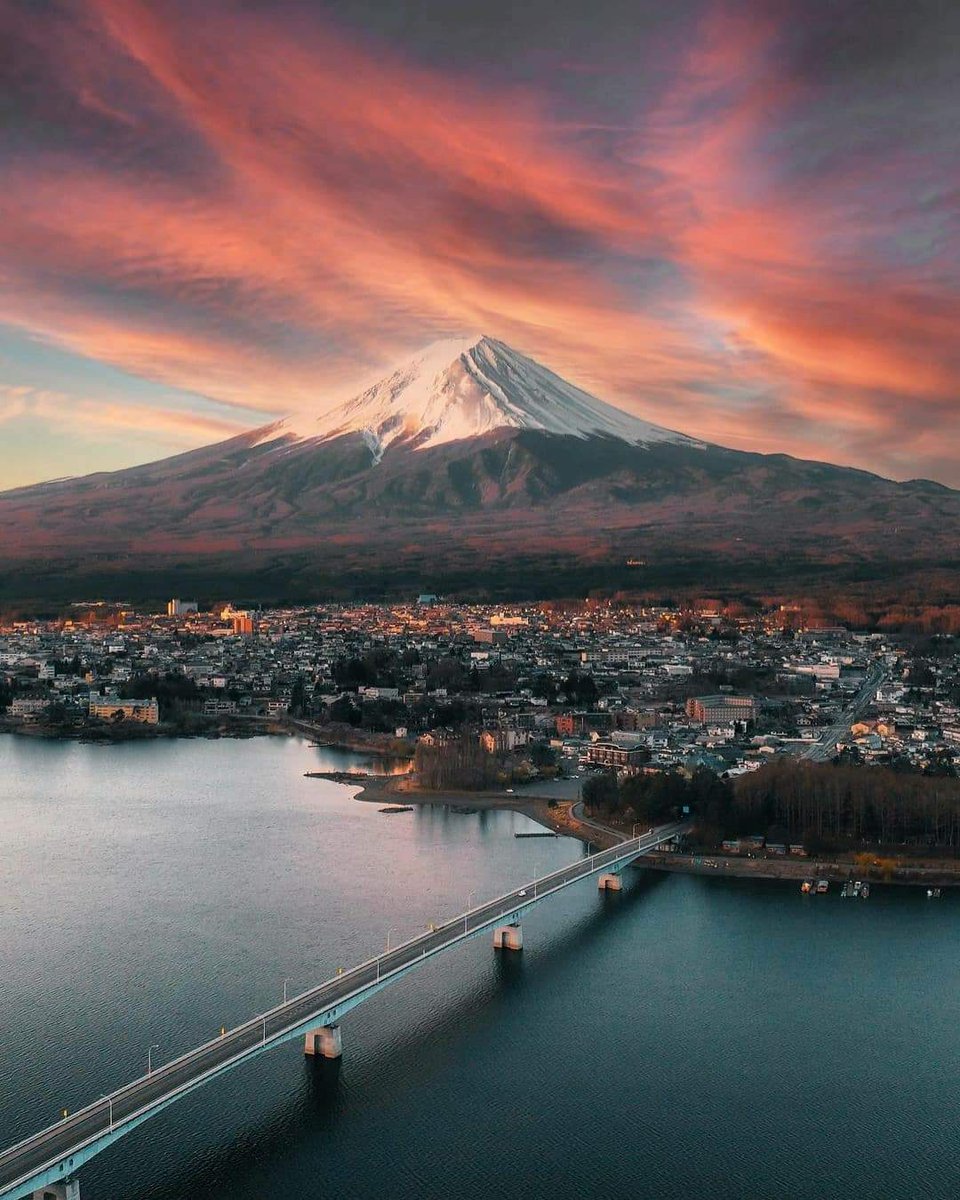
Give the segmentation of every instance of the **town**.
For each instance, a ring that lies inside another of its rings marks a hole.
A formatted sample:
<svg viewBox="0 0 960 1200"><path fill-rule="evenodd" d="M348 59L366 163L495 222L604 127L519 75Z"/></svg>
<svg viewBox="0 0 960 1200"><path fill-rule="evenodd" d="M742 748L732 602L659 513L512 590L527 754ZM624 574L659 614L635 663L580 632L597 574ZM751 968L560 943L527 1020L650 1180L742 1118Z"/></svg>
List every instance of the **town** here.
<svg viewBox="0 0 960 1200"><path fill-rule="evenodd" d="M583 768L708 770L728 778L749 773L777 756L815 757L824 732L837 727L829 758L948 775L960 768L960 653L953 637L907 638L840 628L802 628L791 608L745 614L708 601L683 609L594 602L489 607L451 603L423 594L410 604L303 607L252 612L221 603L200 612L197 603L173 600L156 615L101 603L77 606L59 619L16 621L0 627L0 718L4 729L72 736L238 732L264 721L298 721L339 730L343 744L405 754L469 730L489 753L508 757L516 777L547 773L560 756L574 756ZM866 681L876 683L865 706L852 708Z"/></svg>

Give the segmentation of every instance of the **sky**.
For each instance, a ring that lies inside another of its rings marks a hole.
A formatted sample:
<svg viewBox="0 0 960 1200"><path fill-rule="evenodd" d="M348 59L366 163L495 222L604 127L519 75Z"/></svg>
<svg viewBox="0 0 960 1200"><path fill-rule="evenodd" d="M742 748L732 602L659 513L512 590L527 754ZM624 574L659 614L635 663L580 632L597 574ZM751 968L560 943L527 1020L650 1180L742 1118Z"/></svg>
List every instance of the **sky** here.
<svg viewBox="0 0 960 1200"><path fill-rule="evenodd" d="M407 355L440 338L480 332L502 339L588 390L644 418L724 445L852 464L898 479L925 477L960 485L960 5L930 0L672 0L418 0L0 0L0 487L130 465L226 438L290 412L322 414Z"/></svg>

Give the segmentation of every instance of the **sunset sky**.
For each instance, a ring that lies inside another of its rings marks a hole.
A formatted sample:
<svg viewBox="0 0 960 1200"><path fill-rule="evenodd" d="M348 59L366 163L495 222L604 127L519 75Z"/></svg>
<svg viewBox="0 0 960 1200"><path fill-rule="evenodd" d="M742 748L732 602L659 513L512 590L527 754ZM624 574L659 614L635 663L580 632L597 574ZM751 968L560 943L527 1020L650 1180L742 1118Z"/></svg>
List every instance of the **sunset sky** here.
<svg viewBox="0 0 960 1200"><path fill-rule="evenodd" d="M0 0L0 487L132 464L224 438L292 410L321 413L395 361L440 337L480 331L502 339L603 398L656 422L731 446L828 459L903 479L921 475L960 485L960 5L922 1L786 0L768 3L624 0L474 0L330 0Z"/></svg>

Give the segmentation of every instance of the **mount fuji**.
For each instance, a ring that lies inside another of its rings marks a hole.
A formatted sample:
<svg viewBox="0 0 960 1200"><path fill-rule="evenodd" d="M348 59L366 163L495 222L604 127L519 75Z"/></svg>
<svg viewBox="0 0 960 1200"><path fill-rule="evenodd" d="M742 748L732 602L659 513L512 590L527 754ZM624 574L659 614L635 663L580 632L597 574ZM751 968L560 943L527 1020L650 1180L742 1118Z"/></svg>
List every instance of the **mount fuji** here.
<svg viewBox="0 0 960 1200"><path fill-rule="evenodd" d="M634 417L592 396L497 340L483 336L436 342L346 403L318 420L301 425L284 421L284 428L302 438L326 441L356 432L364 437L377 463L390 446L423 449L504 430L528 430L583 439L606 435L639 446L665 441L698 445L690 438Z"/></svg>
<svg viewBox="0 0 960 1200"><path fill-rule="evenodd" d="M80 591L153 599L172 592L293 599L403 592L420 587L485 596L557 595L590 588L769 587L799 582L883 577L895 563L900 576L956 564L960 539L960 493L924 480L899 484L853 468L727 449L642 420L583 391L499 340L477 337L435 343L321 417L288 417L220 443L139 467L0 492L0 598L75 598Z"/></svg>

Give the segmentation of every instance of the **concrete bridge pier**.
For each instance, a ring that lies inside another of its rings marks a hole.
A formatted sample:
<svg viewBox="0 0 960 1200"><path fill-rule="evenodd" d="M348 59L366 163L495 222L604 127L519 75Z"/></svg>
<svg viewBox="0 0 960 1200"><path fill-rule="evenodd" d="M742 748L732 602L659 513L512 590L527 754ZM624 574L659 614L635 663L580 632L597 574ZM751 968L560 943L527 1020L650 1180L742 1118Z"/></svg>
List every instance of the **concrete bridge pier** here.
<svg viewBox="0 0 960 1200"><path fill-rule="evenodd" d="M622 881L619 872L601 873L598 879L598 889L602 891L614 891L618 892L622 890Z"/></svg>
<svg viewBox="0 0 960 1200"><path fill-rule="evenodd" d="M308 1056L318 1056L328 1059L339 1059L342 1055L342 1043L341 1030L339 1024L332 1024L309 1031L306 1035L304 1052Z"/></svg>
<svg viewBox="0 0 960 1200"><path fill-rule="evenodd" d="M523 945L522 924L518 921L517 922L498 927L494 930L493 939L494 949L522 950Z"/></svg>
<svg viewBox="0 0 960 1200"><path fill-rule="evenodd" d="M80 1200L80 1188L78 1180L72 1179L61 1183L49 1184L32 1192L32 1200Z"/></svg>

